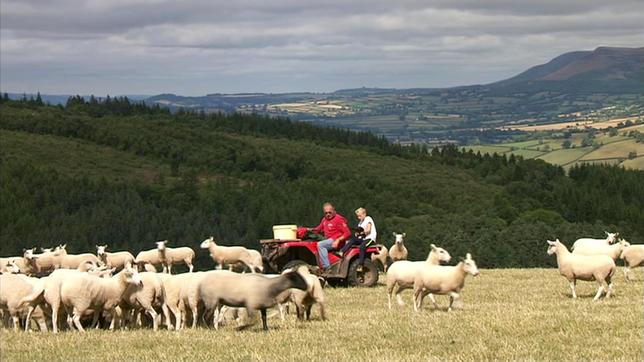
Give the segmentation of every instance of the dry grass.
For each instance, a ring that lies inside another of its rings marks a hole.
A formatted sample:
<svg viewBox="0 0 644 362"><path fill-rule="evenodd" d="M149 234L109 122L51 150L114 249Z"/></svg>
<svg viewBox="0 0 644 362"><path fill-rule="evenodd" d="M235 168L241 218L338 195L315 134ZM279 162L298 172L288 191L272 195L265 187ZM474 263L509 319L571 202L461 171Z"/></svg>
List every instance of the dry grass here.
<svg viewBox="0 0 644 362"><path fill-rule="evenodd" d="M258 360L558 360L642 360L643 316L643 285L642 270L636 270L637 281L626 284L620 270L615 279L616 293L613 298L595 303L591 300L595 290L595 283L578 283L579 300L571 300L567 281L554 269L510 269L506 270L482 270L481 276L467 279L463 294L463 307L455 311L435 310L427 306L419 313L414 313L409 305L388 311L383 285L370 289L327 289L329 321L321 322L314 307L314 321L299 324L292 317L283 323L274 318L269 321L270 331L264 334L257 325L247 331L240 332L229 326L217 331L202 328L177 332L143 330L110 332L106 331L92 331L85 334L66 332L56 335L49 333L14 333L4 330L0 332L1 359L5 361L24 360ZM440 305L446 307L446 297L437 297ZM404 293L405 301L410 301L410 291Z"/></svg>

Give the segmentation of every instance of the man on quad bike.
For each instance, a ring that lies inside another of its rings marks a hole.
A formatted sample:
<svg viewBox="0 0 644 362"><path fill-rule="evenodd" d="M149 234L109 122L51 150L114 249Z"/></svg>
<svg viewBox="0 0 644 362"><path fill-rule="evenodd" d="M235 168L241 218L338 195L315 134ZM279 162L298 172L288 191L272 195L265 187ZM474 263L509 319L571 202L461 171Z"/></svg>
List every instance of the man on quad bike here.
<svg viewBox="0 0 644 362"><path fill-rule="evenodd" d="M327 202L323 206L324 215L319 225L311 229L311 231L318 233L322 232L325 238L317 244L320 261L324 270L328 269L330 265L328 254L329 250L336 250L340 249L351 235L351 232L347 224L347 220L341 215L337 213L333 205Z"/></svg>

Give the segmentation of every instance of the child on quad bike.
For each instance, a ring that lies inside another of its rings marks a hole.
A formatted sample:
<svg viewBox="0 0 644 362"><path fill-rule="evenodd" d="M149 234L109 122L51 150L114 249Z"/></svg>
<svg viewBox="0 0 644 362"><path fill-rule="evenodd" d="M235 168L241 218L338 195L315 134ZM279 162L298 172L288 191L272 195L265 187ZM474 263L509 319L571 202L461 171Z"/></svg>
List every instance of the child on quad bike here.
<svg viewBox="0 0 644 362"><path fill-rule="evenodd" d="M359 245L360 249L359 258L358 260L359 264L357 271L361 273L365 255L366 248L375 242L376 232L375 225L371 217L367 216L365 208L360 208L355 211L356 215L360 221L352 238L348 240L344 247L340 250L339 255L341 256L349 250L352 246Z"/></svg>

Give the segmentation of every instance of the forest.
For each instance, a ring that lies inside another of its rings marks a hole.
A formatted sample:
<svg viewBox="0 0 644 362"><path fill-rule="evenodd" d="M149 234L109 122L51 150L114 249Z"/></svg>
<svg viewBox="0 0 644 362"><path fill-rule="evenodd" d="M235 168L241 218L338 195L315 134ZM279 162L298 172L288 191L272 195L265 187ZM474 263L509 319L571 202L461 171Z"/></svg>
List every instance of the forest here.
<svg viewBox="0 0 644 362"><path fill-rule="evenodd" d="M471 252L481 268L553 266L556 260L546 255L546 239L558 238L569 245L578 237L602 237L605 231L617 231L630 243L644 243L644 172L608 166L588 165L574 166L568 171L545 162L504 155L483 155L450 147L399 146L373 134L318 126L307 123L255 115L191 112L183 110L171 115L166 109L118 97L101 100L71 97L66 105L52 106L37 98L12 100L2 96L0 104L0 256L19 255L23 248L67 243L70 253L95 252L95 245L107 243L111 250L125 249L135 252L154 247L154 241L168 239L172 246L192 246L197 253L197 269L213 268L207 252L197 248L200 242L211 235L222 244L259 248L258 240L272 237L272 224L318 225L323 202L330 201L353 223L355 208L365 207L377 224L381 243L391 245L391 232L406 232L410 259L424 259L431 243L445 247L455 257Z"/></svg>

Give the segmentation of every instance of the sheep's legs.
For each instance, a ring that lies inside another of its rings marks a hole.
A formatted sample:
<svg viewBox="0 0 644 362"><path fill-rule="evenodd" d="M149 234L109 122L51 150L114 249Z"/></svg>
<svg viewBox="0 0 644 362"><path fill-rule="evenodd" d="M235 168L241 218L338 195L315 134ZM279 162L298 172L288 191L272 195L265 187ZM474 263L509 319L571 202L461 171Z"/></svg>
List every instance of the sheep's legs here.
<svg viewBox="0 0 644 362"><path fill-rule="evenodd" d="M453 303L460 298L460 296L459 294L455 292L451 292L450 295L450 303L448 308L448 312L452 310Z"/></svg>
<svg viewBox="0 0 644 362"><path fill-rule="evenodd" d="M277 303L280 316L280 319L283 321L285 321L285 305L284 307L283 303Z"/></svg>
<svg viewBox="0 0 644 362"><path fill-rule="evenodd" d="M25 332L29 331L30 327L30 323L32 312L33 314L34 306L30 305L29 305L25 321Z"/></svg>
<svg viewBox="0 0 644 362"><path fill-rule="evenodd" d="M58 319L58 315L59 305L53 305L53 303L51 307L52 309L52 314L51 318L53 331L54 333L58 333L58 325L57 327Z"/></svg>
<svg viewBox="0 0 644 362"><path fill-rule="evenodd" d="M261 316L262 320L263 328L264 331L268 331L267 320L267 315L266 308L262 308L261 311Z"/></svg>
<svg viewBox="0 0 644 362"><path fill-rule="evenodd" d="M608 290L606 296L607 299L610 298L610 297L612 293L613 286L612 282L609 282L608 285Z"/></svg>
<svg viewBox="0 0 644 362"><path fill-rule="evenodd" d="M101 312L97 310L93 313L92 325L91 323L91 328L98 329L99 329L99 317Z"/></svg>
<svg viewBox="0 0 644 362"><path fill-rule="evenodd" d="M422 302L422 293L421 289L414 289L413 296L414 311L418 312L419 311L419 307Z"/></svg>
<svg viewBox="0 0 644 362"><path fill-rule="evenodd" d="M438 306L433 294L431 293L429 293L428 296L433 305L433 306L436 310L438 307Z"/></svg>
<svg viewBox="0 0 644 362"><path fill-rule="evenodd" d="M310 319L311 312L312 306L313 305L308 305L306 308L306 320L309 321Z"/></svg>
<svg viewBox="0 0 644 362"><path fill-rule="evenodd" d="M604 290L604 287L602 282L599 287L595 296L593 299L593 301L597 301L600 297Z"/></svg>
<svg viewBox="0 0 644 362"><path fill-rule="evenodd" d="M18 315L16 314L14 315L12 315L13 327L14 332L16 332L19 330L20 324L20 319Z"/></svg>
<svg viewBox="0 0 644 362"><path fill-rule="evenodd" d="M631 280L630 273L630 269L627 265L623 270L626 281L630 282Z"/></svg>
<svg viewBox="0 0 644 362"><path fill-rule="evenodd" d="M570 282L570 286L572 291L572 298L575 299L577 298L576 291L576 281L574 280Z"/></svg>
<svg viewBox="0 0 644 362"><path fill-rule="evenodd" d="M82 313L81 313L75 309L73 315L72 319L74 324L78 331L83 332L84 332L84 329L80 321Z"/></svg>
<svg viewBox="0 0 644 362"><path fill-rule="evenodd" d="M193 271L193 265L190 261L186 261L186 265L187 264L189 268L189 272L192 273Z"/></svg>
<svg viewBox="0 0 644 362"><path fill-rule="evenodd" d="M146 309L146 312L149 314L153 321L153 331L157 331L158 329L158 313L152 308L150 307Z"/></svg>

